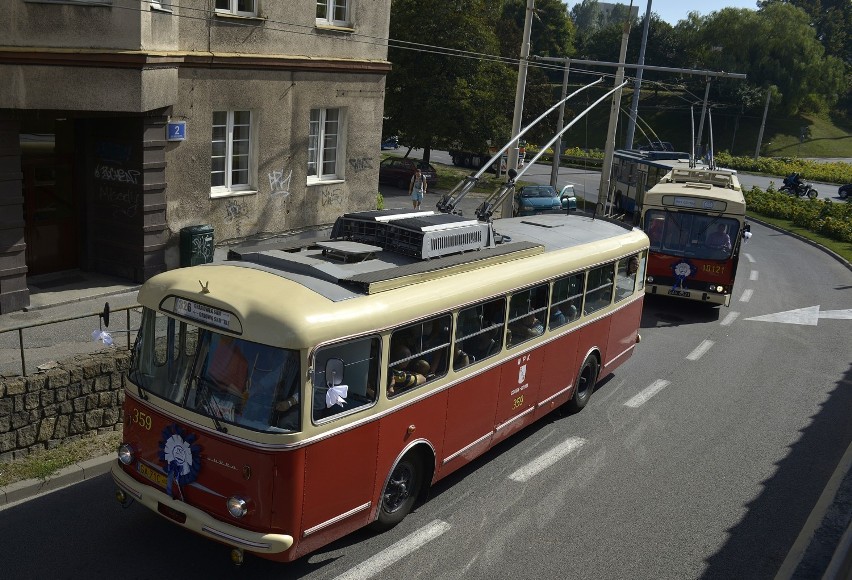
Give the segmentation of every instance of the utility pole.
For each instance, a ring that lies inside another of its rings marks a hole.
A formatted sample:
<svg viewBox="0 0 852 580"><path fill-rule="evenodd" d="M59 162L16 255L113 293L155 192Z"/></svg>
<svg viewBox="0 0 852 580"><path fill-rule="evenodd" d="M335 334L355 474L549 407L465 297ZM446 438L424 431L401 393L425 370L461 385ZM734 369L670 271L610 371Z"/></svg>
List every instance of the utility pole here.
<svg viewBox="0 0 852 580"><path fill-rule="evenodd" d="M607 207L609 200L609 194L614 146L622 91L620 89L615 92L612 99L610 115L598 196L598 204L604 203L600 211L604 215L608 215ZM615 87L623 83L624 69L630 26L630 14L632 7L632 0L624 23L621 47L619 58L619 65L616 72Z"/></svg>
<svg viewBox="0 0 852 580"><path fill-rule="evenodd" d="M758 139L754 156L754 160L758 159L760 152L764 131L771 95L771 88L767 87L766 101L761 125L759 131Z"/></svg>
<svg viewBox="0 0 852 580"><path fill-rule="evenodd" d="M518 76L516 87L515 104L511 135L517 135L520 131L522 119L525 89L529 55L530 51L530 41L532 20L535 0L527 0ZM509 169L518 170L519 147L516 141L508 151L507 173ZM502 206L502 215L509 218L512 213L512 197L508 195Z"/></svg>
<svg viewBox="0 0 852 580"><path fill-rule="evenodd" d="M626 132L625 145L625 149L632 149L635 130L636 120L638 116L638 108L642 78L643 76L643 68L638 68L634 85L634 90L628 123ZM645 18L638 62L639 66L644 65L646 47L651 15L652 0L648 0Z"/></svg>
<svg viewBox="0 0 852 580"><path fill-rule="evenodd" d="M558 172L561 160L562 148L562 140L561 134L553 149L553 156L550 182L551 186L556 187L558 176ZM565 100L567 93L568 81L570 65L570 59L565 59L565 70L564 70L561 100ZM557 123L557 134L560 134L564 126L564 119L565 103L563 102L560 108Z"/></svg>
<svg viewBox="0 0 852 580"><path fill-rule="evenodd" d="M702 112L699 124L699 128L697 138L697 145L702 156L704 152L701 146L702 137L705 115L707 110L708 104L709 93L710 85L710 79L708 76L706 79L706 85L704 99L703 103Z"/></svg>

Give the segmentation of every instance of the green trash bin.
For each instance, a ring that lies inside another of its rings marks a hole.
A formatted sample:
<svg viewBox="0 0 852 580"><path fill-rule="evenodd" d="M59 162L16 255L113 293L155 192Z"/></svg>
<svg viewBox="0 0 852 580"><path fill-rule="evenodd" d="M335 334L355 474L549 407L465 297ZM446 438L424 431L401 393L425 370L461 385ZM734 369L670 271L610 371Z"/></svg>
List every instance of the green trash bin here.
<svg viewBox="0 0 852 580"><path fill-rule="evenodd" d="M214 244L214 228L210 225L198 225L182 228L180 231L180 263L181 267L191 266L213 262Z"/></svg>

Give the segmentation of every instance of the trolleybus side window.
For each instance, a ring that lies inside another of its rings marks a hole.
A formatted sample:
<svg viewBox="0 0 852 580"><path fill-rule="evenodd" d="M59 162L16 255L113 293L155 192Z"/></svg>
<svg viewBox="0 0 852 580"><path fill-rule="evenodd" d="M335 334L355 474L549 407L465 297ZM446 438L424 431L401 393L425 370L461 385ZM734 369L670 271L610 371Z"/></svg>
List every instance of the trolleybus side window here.
<svg viewBox="0 0 852 580"><path fill-rule="evenodd" d="M365 407L375 402L377 397L378 373L381 341L379 337L363 337L319 348L314 355L313 368L312 418L317 422L351 410Z"/></svg>
<svg viewBox="0 0 852 580"><path fill-rule="evenodd" d="M505 298L499 298L463 309L458 313L455 341L456 346L453 365L454 370L459 370L471 364L487 359L501 351L505 324Z"/></svg>
<svg viewBox="0 0 852 580"><path fill-rule="evenodd" d="M549 328L553 329L573 321L580 317L584 290L585 274L579 273L556 280L553 285L553 293L549 319Z"/></svg>
<svg viewBox="0 0 852 580"><path fill-rule="evenodd" d="M587 291L584 306L584 314L588 314L601 309L611 304L612 300L614 272L615 263L611 263L592 269L588 272Z"/></svg>
<svg viewBox="0 0 852 580"><path fill-rule="evenodd" d="M507 334L507 345L514 346L542 334L544 330L544 325L547 317L549 284L544 284L533 288L516 293L510 298L509 317L509 330Z"/></svg>
<svg viewBox="0 0 852 580"><path fill-rule="evenodd" d="M396 330L391 336L388 375L388 396L394 396L413 387L446 375L449 363L452 317L447 314Z"/></svg>
<svg viewBox="0 0 852 580"><path fill-rule="evenodd" d="M640 261L638 255L622 258L618 263L616 275L615 297L615 301L618 302L632 295L636 287L637 273L640 267Z"/></svg>

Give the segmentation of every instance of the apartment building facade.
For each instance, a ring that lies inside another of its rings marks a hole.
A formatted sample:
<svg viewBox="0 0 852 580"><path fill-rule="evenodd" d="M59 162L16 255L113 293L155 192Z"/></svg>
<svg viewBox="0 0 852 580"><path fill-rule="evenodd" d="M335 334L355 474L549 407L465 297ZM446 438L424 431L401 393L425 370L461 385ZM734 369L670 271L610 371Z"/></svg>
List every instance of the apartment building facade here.
<svg viewBox="0 0 852 580"><path fill-rule="evenodd" d="M158 273L181 265L180 230L210 224L218 242L277 235L329 224L342 212L375 208L387 59L390 0L8 0L0 35L0 315L29 305L28 277L54 272L93 271L141 282Z"/></svg>

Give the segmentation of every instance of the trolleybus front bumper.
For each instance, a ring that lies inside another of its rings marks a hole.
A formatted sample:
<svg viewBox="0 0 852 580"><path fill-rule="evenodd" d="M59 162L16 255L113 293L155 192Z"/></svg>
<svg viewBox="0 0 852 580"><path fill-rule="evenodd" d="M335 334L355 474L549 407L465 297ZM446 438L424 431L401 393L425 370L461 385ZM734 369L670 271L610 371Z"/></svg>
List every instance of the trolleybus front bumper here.
<svg viewBox="0 0 852 580"><path fill-rule="evenodd" d="M669 284L664 284L646 283L645 292L648 294L677 297L695 301L727 306L730 306L731 294L722 294L705 290L689 289L675 289Z"/></svg>
<svg viewBox="0 0 852 580"><path fill-rule="evenodd" d="M198 534L219 542L250 552L271 554L280 553L290 548L294 542L292 536L280 534L253 532L215 519L205 512L187 504L173 499L160 490L138 482L125 472L117 461L110 470L116 485L132 499L173 522ZM176 512L185 515L185 520L181 522L165 514Z"/></svg>

